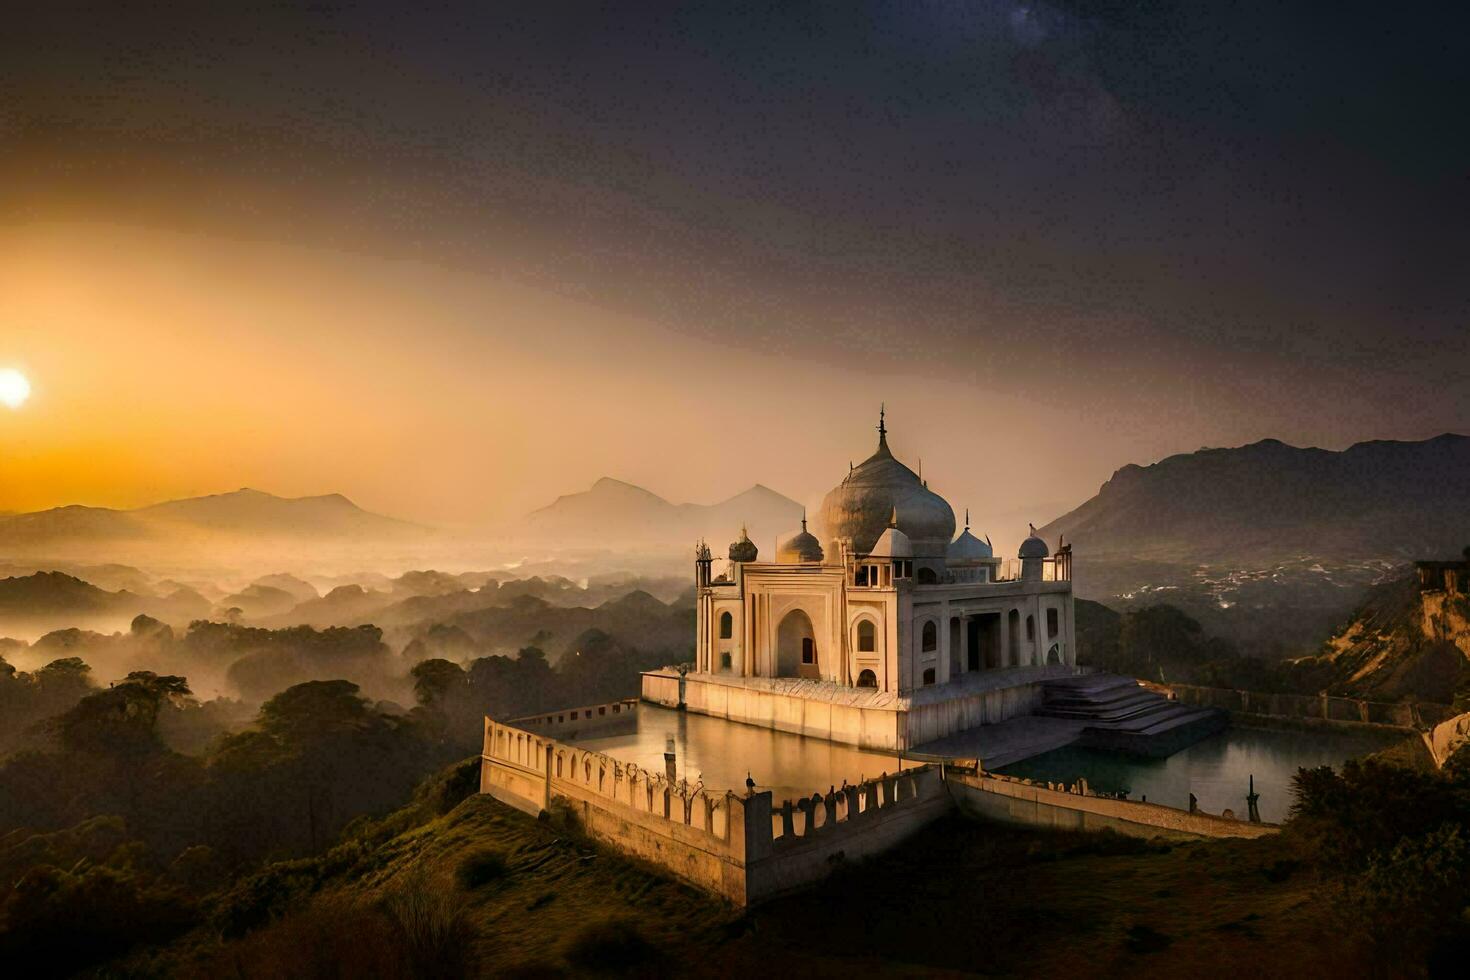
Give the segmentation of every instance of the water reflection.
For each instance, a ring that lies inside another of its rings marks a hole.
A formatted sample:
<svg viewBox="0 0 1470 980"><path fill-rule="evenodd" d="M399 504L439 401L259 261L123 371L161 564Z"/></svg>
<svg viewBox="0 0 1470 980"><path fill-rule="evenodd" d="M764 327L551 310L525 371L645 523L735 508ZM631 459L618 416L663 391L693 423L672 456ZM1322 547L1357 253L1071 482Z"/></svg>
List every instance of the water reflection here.
<svg viewBox="0 0 1470 980"><path fill-rule="evenodd" d="M642 703L637 706L637 731L574 740L574 744L656 772L663 772L666 738L675 738L678 776L695 782L702 778L707 790L744 792L748 771L760 790L772 790L775 801L798 798L842 784L897 771L900 762L896 756Z"/></svg>
<svg viewBox="0 0 1470 980"><path fill-rule="evenodd" d="M1193 791L1202 808L1215 814L1228 807L1244 819L1250 775L1254 774L1262 819L1271 823L1286 819L1292 801L1291 782L1299 767L1340 766L1345 760L1376 751L1401 739L1403 735L1336 731L1308 732L1232 727L1166 759L1137 759L1105 752L1071 748L1058 749L1000 769L1002 773L1039 780L1071 783L1084 776L1092 789L1102 791L1128 790L1131 800L1147 796L1149 801L1185 809L1189 795Z"/></svg>

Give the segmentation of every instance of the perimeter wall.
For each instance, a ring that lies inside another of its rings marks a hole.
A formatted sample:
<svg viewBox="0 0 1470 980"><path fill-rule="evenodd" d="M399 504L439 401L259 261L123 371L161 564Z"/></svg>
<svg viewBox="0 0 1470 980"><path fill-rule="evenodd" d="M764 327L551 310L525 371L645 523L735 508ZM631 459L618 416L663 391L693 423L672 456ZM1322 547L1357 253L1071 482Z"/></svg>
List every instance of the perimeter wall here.
<svg viewBox="0 0 1470 980"><path fill-rule="evenodd" d="M1431 728L1453 717L1456 713L1450 705L1426 702L1377 702L1339 696L1278 694L1180 684L1165 685L1181 702L1225 709L1231 713L1310 721L1374 725L1421 731Z"/></svg>
<svg viewBox="0 0 1470 980"><path fill-rule="evenodd" d="M773 807L771 793L713 793L680 780L486 718L482 756L481 792L536 815L558 801L572 810L586 833L739 905L753 904L809 884L828 874L836 863L881 852L950 810L952 804L938 768L926 765Z"/></svg>

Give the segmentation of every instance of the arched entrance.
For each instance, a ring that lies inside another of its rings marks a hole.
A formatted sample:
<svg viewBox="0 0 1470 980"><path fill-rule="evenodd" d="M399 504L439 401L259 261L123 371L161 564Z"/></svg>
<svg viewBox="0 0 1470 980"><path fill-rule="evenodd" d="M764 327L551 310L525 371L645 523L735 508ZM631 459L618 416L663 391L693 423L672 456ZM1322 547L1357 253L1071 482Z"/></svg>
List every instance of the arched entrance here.
<svg viewBox="0 0 1470 980"><path fill-rule="evenodd" d="M818 655L812 623L805 610L793 609L780 621L777 632L776 675L782 677L802 677L815 679L820 677Z"/></svg>

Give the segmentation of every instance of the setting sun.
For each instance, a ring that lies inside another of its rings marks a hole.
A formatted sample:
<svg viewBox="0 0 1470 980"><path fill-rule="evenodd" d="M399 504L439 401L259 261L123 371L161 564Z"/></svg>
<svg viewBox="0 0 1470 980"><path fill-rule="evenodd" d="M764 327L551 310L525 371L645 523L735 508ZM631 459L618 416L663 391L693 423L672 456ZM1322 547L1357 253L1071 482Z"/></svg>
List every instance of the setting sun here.
<svg viewBox="0 0 1470 980"><path fill-rule="evenodd" d="M29 397L31 392L30 385L26 377L18 371L11 369L0 370L0 402L12 409L19 409Z"/></svg>

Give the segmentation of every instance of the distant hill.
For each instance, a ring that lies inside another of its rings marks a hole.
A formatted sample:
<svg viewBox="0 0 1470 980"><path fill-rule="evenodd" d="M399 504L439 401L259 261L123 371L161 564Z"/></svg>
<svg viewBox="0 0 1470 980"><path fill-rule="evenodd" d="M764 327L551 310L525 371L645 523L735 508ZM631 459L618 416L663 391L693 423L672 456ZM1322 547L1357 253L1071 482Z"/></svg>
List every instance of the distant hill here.
<svg viewBox="0 0 1470 980"><path fill-rule="evenodd" d="M416 525L363 510L341 494L285 498L248 488L232 492L160 503L126 513L146 522L161 522L198 529L241 534L276 536L394 536L421 531Z"/></svg>
<svg viewBox="0 0 1470 980"><path fill-rule="evenodd" d="M1074 547L1074 577L1078 594L1122 607L1167 601L1187 610L1211 631L1236 639L1247 653L1303 654L1340 625L1369 587L1392 578L1407 560L1457 553L1470 539L1470 437L1448 434L1418 442L1376 441L1359 443L1343 451L1293 447L1272 439L1232 449L1209 449L1173 456L1148 466L1130 465L1119 469L1091 499L1039 531L1054 547L1063 539Z"/></svg>
<svg viewBox="0 0 1470 980"><path fill-rule="evenodd" d="M1148 466L1129 465L1118 470L1089 501L1041 529L1050 541L1062 535L1086 556L1195 561L1220 558L1269 557L1304 554L1348 558L1379 557L1408 559L1462 548L1470 528L1470 437L1447 434L1420 442L1376 441L1359 443L1343 451L1293 447L1272 439L1232 449L1208 449L1172 456Z"/></svg>
<svg viewBox="0 0 1470 980"><path fill-rule="evenodd" d="M0 548L12 554L107 553L121 546L286 541L309 543L315 541L401 541L427 532L423 527L363 510L338 493L290 499L246 488L233 492L179 500L128 510L71 505L30 513L0 515Z"/></svg>
<svg viewBox="0 0 1470 980"><path fill-rule="evenodd" d="M718 551L735 538L744 524L757 544L767 549L775 536L789 534L798 528L803 509L799 503L759 484L729 499L710 505L686 503L674 504L646 489L604 476L588 490L559 497L555 502L528 515L522 530L532 536L569 542L629 543L686 541L706 536Z"/></svg>
<svg viewBox="0 0 1470 980"><path fill-rule="evenodd" d="M126 591L111 592L61 572L38 572L31 575L0 579L0 635L27 636L64 628L77 627L108 632L126 628L133 617L143 612L165 622L182 624L207 614L210 605L201 596L187 589L179 589L167 595L141 595Z"/></svg>

